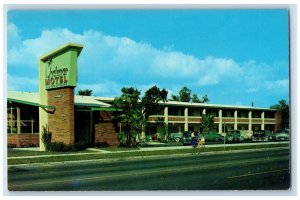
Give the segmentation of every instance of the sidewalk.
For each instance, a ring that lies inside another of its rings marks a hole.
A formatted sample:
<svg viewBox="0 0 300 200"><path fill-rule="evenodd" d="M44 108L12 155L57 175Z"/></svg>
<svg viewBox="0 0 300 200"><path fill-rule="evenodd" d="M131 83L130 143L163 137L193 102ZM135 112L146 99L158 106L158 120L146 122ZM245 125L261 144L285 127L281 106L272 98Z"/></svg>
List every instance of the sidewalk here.
<svg viewBox="0 0 300 200"><path fill-rule="evenodd" d="M142 147L139 149L133 150L111 151L101 149L93 148L88 148L87 150L93 151L95 152L79 153L58 154L46 155L27 156L9 157L6 159L17 159L32 158L53 157L69 156L80 155L102 154L113 154L120 153L135 152L156 151L166 150L187 149L192 149L192 146L162 146L158 147L152 146L154 147ZM251 146L267 144L278 144L278 142L266 142L264 143L248 143L228 144L220 144L206 145L205 148L224 147L229 147L246 145ZM38 151L38 148L27 148L27 150ZM14 148L14 149L27 151L23 148ZM283 143L289 143L287 142L280 142Z"/></svg>

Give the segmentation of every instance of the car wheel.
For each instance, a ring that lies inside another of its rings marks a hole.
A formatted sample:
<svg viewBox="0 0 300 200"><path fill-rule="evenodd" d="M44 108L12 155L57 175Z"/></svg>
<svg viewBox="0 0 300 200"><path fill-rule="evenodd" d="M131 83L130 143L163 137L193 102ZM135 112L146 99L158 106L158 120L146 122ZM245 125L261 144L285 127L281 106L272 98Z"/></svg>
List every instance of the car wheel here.
<svg viewBox="0 0 300 200"><path fill-rule="evenodd" d="M180 140L180 138L175 138L175 142L179 142Z"/></svg>
<svg viewBox="0 0 300 200"><path fill-rule="evenodd" d="M242 136L241 135L240 142L243 142L244 141L244 137Z"/></svg>

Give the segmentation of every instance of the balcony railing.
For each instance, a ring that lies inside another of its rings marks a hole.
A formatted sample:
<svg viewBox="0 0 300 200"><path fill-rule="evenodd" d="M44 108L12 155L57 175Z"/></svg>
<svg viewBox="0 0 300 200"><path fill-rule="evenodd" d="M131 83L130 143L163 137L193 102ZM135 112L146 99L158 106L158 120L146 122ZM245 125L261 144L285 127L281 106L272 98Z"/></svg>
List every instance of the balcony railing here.
<svg viewBox="0 0 300 200"><path fill-rule="evenodd" d="M183 116L168 116L168 121L171 122L185 122L185 117Z"/></svg>
<svg viewBox="0 0 300 200"><path fill-rule="evenodd" d="M150 115L148 119L149 122L164 122L165 118L164 115ZM184 123L185 121L185 116L168 116L168 122L173 122ZM202 117L200 116L189 116L188 119L188 123L201 123L202 119ZM233 117L222 117L222 123L235 123L235 118ZM250 121L249 118L237 118L237 123L239 124L243 124L243 123L247 124L251 122ZM272 118L265 118L264 120L265 124L275 124L276 122L276 120ZM261 119L263 118L252 118L251 120L253 124L261 124L263 120ZM220 118L218 117L214 117L214 121L215 123L219 123L220 122Z"/></svg>

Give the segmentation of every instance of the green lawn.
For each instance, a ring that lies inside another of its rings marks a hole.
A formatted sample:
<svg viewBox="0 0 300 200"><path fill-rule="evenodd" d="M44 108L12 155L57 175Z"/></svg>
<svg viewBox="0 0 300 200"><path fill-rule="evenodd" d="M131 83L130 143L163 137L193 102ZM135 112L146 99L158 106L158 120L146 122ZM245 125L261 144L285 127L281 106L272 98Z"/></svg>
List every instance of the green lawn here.
<svg viewBox="0 0 300 200"><path fill-rule="evenodd" d="M121 159L129 157L143 157L159 155L164 155L181 154L192 153L211 152L215 152L236 150L251 149L268 148L285 147L289 147L289 143L279 143L277 144L264 144L252 146L251 145L233 146L227 146L224 150L224 146L198 149L186 149L168 150L144 151L123 152L121 151L116 153L117 149L114 149L115 152L111 153L106 153L96 152L92 154L87 154L83 155L78 153L91 153L91 151L69 152L68 153L73 153L76 155L56 156L55 155L67 153L68 152L34 152L38 155L46 155L53 154L53 156L49 157L30 158L18 159L8 159L8 165L18 164L39 163L53 162L74 161L82 160L103 159ZM29 155L30 152L24 152L18 151L20 152L14 152L13 154L15 157ZM9 158L12 155L11 152ZM107 148L104 149L107 150Z"/></svg>
<svg viewBox="0 0 300 200"><path fill-rule="evenodd" d="M81 153L92 153L96 151L87 150L81 151L76 151L58 152L54 152L40 151L22 150L11 149L9 148L7 152L7 157L13 157L28 156L32 156L49 155L55 155L64 154Z"/></svg>

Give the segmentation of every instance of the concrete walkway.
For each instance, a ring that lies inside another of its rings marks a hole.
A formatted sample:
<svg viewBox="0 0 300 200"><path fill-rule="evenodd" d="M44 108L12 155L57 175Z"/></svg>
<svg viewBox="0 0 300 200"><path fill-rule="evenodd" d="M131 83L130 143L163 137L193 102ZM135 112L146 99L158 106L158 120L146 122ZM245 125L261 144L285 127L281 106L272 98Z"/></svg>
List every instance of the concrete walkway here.
<svg viewBox="0 0 300 200"><path fill-rule="evenodd" d="M141 147L140 149L136 149L117 151L110 151L101 149L93 148L88 148L87 150L93 151L95 152L78 153L58 154L44 155L26 156L10 157L6 158L10 160L13 159L36 158L49 157L73 156L77 155L81 155L102 154L114 154L118 153L135 152L155 151L164 150L188 149L192 149L192 146L162 146L158 147ZM247 143L227 144L222 144L206 145L205 148L222 147L226 147L241 146L245 145L250 146L260 145L267 144L278 144L278 142L265 142L263 143ZM28 151L29 149L32 151L38 151L38 148L25 148L15 148L14 149ZM279 142L282 143L286 143L288 144L290 142Z"/></svg>

